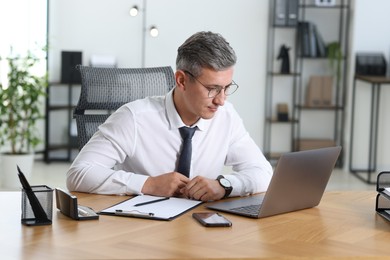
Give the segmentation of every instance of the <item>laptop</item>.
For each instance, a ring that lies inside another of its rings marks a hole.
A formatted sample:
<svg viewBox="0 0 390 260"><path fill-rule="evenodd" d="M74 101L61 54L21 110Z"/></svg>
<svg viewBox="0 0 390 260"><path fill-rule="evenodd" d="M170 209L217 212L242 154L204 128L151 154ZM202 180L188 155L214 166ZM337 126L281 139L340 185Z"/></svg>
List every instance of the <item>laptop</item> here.
<svg viewBox="0 0 390 260"><path fill-rule="evenodd" d="M266 193L259 194L237 199L217 202L205 207L210 209L239 215L254 218L262 218L279 214L300 210L317 206L319 204L329 179L341 150L341 146L302 151L283 154L279 159L269 186Z"/></svg>

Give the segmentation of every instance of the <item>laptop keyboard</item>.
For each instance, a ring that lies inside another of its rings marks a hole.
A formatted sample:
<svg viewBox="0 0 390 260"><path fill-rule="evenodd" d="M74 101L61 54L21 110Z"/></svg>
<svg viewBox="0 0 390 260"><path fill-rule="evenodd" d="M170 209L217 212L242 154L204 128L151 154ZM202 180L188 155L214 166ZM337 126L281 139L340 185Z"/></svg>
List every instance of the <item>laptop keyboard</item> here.
<svg viewBox="0 0 390 260"><path fill-rule="evenodd" d="M258 214L261 206L261 204L255 204L251 205L245 206L233 208L230 210L237 212L244 213L242 214L256 215Z"/></svg>

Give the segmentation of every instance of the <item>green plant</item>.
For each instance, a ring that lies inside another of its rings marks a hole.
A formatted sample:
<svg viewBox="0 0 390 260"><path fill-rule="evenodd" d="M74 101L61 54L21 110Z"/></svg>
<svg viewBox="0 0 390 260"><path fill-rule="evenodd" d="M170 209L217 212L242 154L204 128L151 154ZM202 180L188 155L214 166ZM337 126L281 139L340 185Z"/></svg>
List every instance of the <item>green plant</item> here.
<svg viewBox="0 0 390 260"><path fill-rule="evenodd" d="M337 78L337 80L339 80L341 76L341 70L342 52L341 46L339 42L332 42L327 45L327 55L329 62L330 66Z"/></svg>
<svg viewBox="0 0 390 260"><path fill-rule="evenodd" d="M14 154L19 154L31 152L41 141L40 135L36 125L37 120L42 118L41 110L42 106L43 98L46 94L47 79L46 76L36 76L33 72L40 60L29 51L26 56L11 56L7 58L9 69L7 76L8 80L8 86L0 85L0 145L9 145L11 149L9 153Z"/></svg>

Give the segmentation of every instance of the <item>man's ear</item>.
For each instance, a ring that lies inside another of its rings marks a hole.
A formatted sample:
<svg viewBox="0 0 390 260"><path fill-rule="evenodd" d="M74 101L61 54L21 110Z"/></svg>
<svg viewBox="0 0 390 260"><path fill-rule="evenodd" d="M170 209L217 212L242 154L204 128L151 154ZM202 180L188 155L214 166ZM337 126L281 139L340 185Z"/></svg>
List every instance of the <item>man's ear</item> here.
<svg viewBox="0 0 390 260"><path fill-rule="evenodd" d="M175 75L176 87L181 89L184 90L185 88L185 80L186 76L184 72L185 71L179 70L175 72Z"/></svg>

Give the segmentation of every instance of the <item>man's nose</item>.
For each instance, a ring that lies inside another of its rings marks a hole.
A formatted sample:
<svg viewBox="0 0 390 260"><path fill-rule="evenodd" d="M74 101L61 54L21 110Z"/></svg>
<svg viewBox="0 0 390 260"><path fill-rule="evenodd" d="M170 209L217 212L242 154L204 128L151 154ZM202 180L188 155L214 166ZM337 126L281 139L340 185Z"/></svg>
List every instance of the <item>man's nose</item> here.
<svg viewBox="0 0 390 260"><path fill-rule="evenodd" d="M224 89L223 89L214 97L213 101L214 103L220 106L223 106L227 96L225 93Z"/></svg>

